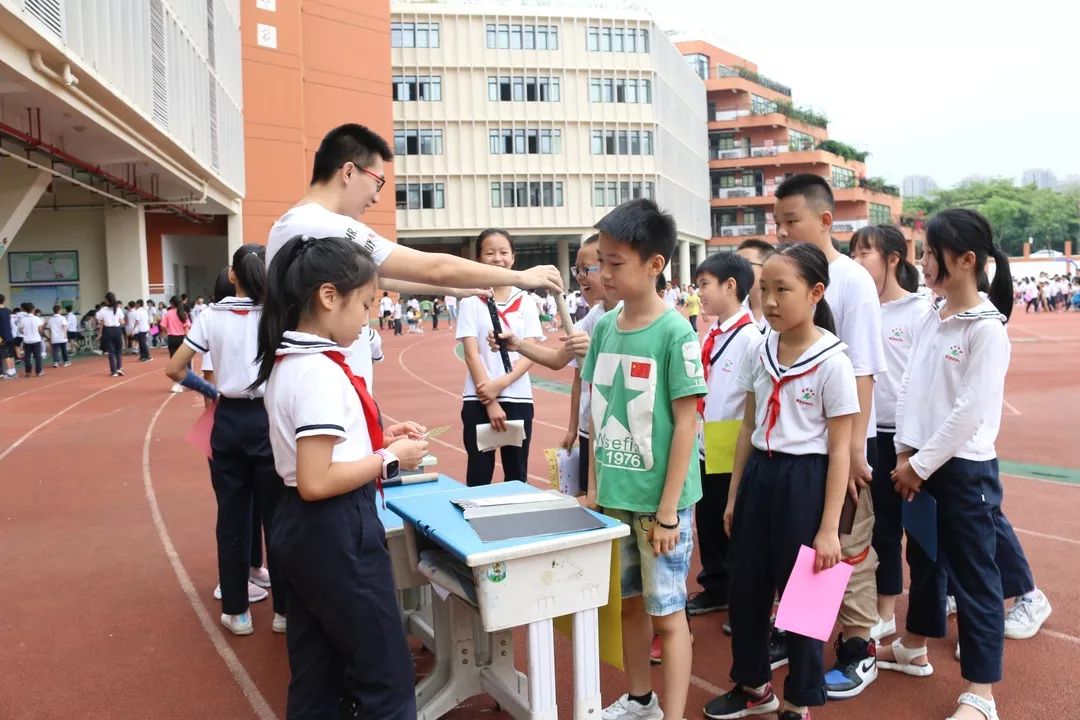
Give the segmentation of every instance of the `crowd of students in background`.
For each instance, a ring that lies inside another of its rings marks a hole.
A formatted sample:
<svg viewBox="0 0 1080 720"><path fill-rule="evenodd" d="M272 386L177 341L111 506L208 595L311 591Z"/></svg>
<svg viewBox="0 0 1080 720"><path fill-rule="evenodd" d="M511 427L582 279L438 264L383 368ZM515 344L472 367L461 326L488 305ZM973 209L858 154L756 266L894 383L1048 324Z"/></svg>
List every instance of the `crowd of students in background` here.
<svg viewBox="0 0 1080 720"><path fill-rule="evenodd" d="M1036 277L1027 277L1014 279L1013 284L1014 302L1025 305L1025 313L1080 311L1080 274L1071 277L1067 274L1050 276L1046 273L1041 273Z"/></svg>

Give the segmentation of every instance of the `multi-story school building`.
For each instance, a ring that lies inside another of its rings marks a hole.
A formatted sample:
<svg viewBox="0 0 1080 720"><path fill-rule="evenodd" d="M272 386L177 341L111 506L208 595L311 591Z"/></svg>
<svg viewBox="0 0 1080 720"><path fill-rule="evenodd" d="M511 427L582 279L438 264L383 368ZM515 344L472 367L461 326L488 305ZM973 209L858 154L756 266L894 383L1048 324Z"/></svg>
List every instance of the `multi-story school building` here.
<svg viewBox="0 0 1080 720"><path fill-rule="evenodd" d="M557 264L568 281L572 252L596 221L614 206L635 197L651 197L676 217L680 237L671 270L676 281L688 284L692 265L704 257L709 225L705 89L660 27L645 12L604 7L599 3L516 4L393 1L391 43L398 241L417 247L469 255L471 242L486 226L504 227L516 236L518 265Z"/></svg>
<svg viewBox="0 0 1080 720"><path fill-rule="evenodd" d="M829 180L836 200L834 236L845 243L856 229L872 224L898 222L902 204L899 189L867 176L866 153L828 138L826 116L794 105L791 88L760 74L756 64L701 40L676 42L677 47L704 84L707 94L708 160L710 186L710 248L731 248L750 236L775 241L775 227L772 214L775 188L790 174L813 173Z"/></svg>

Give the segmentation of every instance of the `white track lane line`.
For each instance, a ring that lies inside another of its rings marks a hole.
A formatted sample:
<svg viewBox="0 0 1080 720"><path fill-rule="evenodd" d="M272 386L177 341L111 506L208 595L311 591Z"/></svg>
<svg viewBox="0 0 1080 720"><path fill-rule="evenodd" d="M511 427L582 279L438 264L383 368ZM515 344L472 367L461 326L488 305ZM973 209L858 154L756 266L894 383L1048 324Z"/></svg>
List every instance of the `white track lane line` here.
<svg viewBox="0 0 1080 720"><path fill-rule="evenodd" d="M153 484L150 466L150 445L156 423L168 404L176 395L171 394L164 399L152 418L146 431L142 451L142 469L145 494L155 528L166 555L179 583L203 629L249 703L259 720L278 720L276 714L259 690L241 662L229 645L219 625L200 600L196 587L181 561L163 520Z"/></svg>

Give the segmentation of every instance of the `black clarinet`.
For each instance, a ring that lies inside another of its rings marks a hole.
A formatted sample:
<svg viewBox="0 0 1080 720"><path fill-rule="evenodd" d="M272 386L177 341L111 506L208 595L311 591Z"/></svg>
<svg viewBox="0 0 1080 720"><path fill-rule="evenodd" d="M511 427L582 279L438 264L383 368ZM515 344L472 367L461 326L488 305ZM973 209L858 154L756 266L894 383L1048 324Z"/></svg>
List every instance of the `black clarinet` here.
<svg viewBox="0 0 1080 720"><path fill-rule="evenodd" d="M505 340L499 337L503 330L496 304L492 296L488 296L486 301L494 332L495 337L500 349L500 353L505 371L508 374L512 372L512 366L507 348Z"/></svg>

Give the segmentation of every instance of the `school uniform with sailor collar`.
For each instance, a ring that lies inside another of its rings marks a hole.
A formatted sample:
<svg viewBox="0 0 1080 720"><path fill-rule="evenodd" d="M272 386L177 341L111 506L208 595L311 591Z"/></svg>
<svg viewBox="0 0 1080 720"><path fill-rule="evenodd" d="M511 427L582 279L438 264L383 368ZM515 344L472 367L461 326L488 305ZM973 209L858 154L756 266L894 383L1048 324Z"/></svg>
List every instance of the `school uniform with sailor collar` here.
<svg viewBox="0 0 1080 720"><path fill-rule="evenodd" d="M287 331L276 353L278 360L267 384L266 400L271 420L271 437L277 469L287 487L278 515L272 545L284 568L289 597L288 638L291 678L288 694L288 717L338 717L341 695L352 698L367 717L396 720L416 718L413 664L400 619L385 532L375 509L376 483L372 482L344 494L309 503L297 491L297 444L303 437L333 436L332 462L354 462L373 454L373 439L381 446L381 431L370 395L363 402L346 360L351 351L317 335Z"/></svg>

